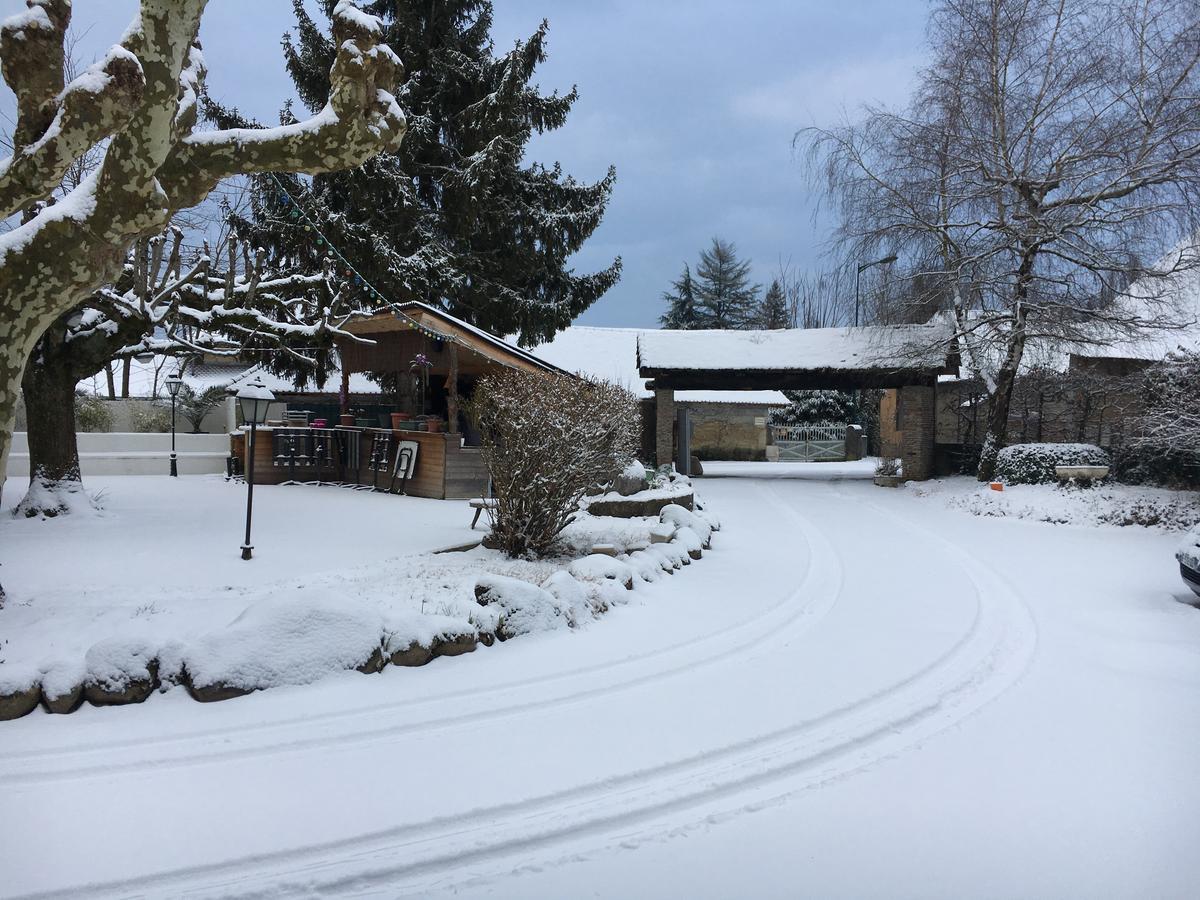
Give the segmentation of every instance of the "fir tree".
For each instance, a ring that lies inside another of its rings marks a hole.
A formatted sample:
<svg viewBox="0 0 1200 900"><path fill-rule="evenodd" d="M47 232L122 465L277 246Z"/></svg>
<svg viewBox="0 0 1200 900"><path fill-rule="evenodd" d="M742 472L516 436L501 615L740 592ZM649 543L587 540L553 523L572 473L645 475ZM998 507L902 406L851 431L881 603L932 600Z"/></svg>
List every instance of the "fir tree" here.
<svg viewBox="0 0 1200 900"><path fill-rule="evenodd" d="M734 243L714 237L710 248L701 251L696 277L696 292L699 327L710 329L738 329L752 327L757 312L760 287L749 282L750 262L738 259Z"/></svg>
<svg viewBox="0 0 1200 900"><path fill-rule="evenodd" d="M784 329L791 327L792 322L785 294L781 282L777 278L772 281L765 294L758 312L756 327L769 330Z"/></svg>
<svg viewBox="0 0 1200 900"><path fill-rule="evenodd" d="M662 296L668 307L667 312L658 319L663 327L669 329L694 329L700 327L695 294L695 286L689 266L685 263L683 271L678 279L672 282L671 290L664 292Z"/></svg>
<svg viewBox="0 0 1200 900"><path fill-rule="evenodd" d="M421 300L500 335L517 334L524 345L547 339L592 305L620 277L620 258L599 272L578 275L566 263L599 225L614 184L614 169L597 183L582 183L563 173L560 165L522 164L531 136L562 127L578 93L544 95L529 82L546 55L547 22L505 54L494 56L490 34L493 12L491 0L377 0L362 6L385 22L385 37L404 63L407 76L396 97L409 122L405 141L396 153L382 154L356 170L314 178L310 184L291 178L283 182L331 242L382 295L375 302ZM306 271L319 270L328 249L298 220L275 181L267 177L254 180L251 218L234 223L241 233L268 250L277 266L290 261ZM294 0L298 29L283 39L286 62L302 102L311 109L322 109L329 95L329 69L336 48L300 0ZM237 124L239 115L210 101L206 111L220 124ZM321 0L318 6L330 15L336 0Z"/></svg>

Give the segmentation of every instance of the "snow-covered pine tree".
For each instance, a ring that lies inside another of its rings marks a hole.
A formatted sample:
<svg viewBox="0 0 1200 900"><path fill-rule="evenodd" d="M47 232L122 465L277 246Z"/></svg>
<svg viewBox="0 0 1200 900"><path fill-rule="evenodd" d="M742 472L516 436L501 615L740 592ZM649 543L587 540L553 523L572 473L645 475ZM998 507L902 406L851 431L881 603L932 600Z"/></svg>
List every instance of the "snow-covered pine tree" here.
<svg viewBox="0 0 1200 900"><path fill-rule="evenodd" d="M792 327L792 319L783 287L779 279L775 277L767 289L758 312L756 327L762 329L774 330Z"/></svg>
<svg viewBox="0 0 1200 900"><path fill-rule="evenodd" d="M663 328L687 330L700 327L695 294L695 285L689 265L685 263L682 273L672 284L671 289L663 293L662 298L668 306L667 312L660 317L659 321Z"/></svg>
<svg viewBox="0 0 1200 900"><path fill-rule="evenodd" d="M598 182L586 183L564 174L559 164L524 163L523 156L531 136L563 127L578 93L544 95L529 81L546 55L547 22L507 52L495 56L490 35L494 9L490 0L376 0L363 7L384 21L384 34L408 72L396 98L410 122L406 141L397 152L380 155L358 169L304 181L289 178L286 184L331 243L390 301L420 300L498 334L517 334L525 345L548 339L582 313L619 279L620 258L598 272L577 275L566 262L598 227L616 179L613 168ZM237 223L237 230L256 245L267 247L275 267L319 271L328 249L298 222L275 181L265 176L253 180L252 221ZM325 103L335 45L299 0L295 0L296 32L283 37L287 65L303 103L316 110ZM236 124L241 116L210 101L207 112L219 123ZM322 0L317 5L329 15L336 0Z"/></svg>
<svg viewBox="0 0 1200 900"><path fill-rule="evenodd" d="M735 244L714 236L710 247L701 251L696 273L696 292L699 327L710 329L738 329L752 327L758 310L759 285L751 284L749 278L750 262L738 259Z"/></svg>
<svg viewBox="0 0 1200 900"><path fill-rule="evenodd" d="M771 424L780 425L806 425L826 423L840 423L859 424L863 417L855 396L851 393L833 390L806 390L804 391L788 391L784 393L791 402L788 406L773 410L770 417Z"/></svg>

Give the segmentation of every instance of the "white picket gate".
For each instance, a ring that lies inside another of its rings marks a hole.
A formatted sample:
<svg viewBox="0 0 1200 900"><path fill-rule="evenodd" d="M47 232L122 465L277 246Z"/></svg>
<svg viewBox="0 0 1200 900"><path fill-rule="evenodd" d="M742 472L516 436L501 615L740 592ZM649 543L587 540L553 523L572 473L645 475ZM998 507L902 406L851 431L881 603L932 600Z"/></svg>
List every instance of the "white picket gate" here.
<svg viewBox="0 0 1200 900"><path fill-rule="evenodd" d="M840 461L845 459L847 424L824 423L798 426L770 426L773 442L779 449L779 461Z"/></svg>

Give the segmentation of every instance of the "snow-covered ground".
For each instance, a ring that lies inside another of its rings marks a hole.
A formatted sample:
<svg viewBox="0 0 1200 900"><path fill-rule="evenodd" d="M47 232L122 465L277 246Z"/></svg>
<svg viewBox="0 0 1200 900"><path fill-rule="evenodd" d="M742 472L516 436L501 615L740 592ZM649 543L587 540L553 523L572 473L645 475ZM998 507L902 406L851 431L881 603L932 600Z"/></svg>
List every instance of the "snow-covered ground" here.
<svg viewBox="0 0 1200 900"><path fill-rule="evenodd" d="M71 716L32 715L0 726L0 896L274 896L659 897L664 896L1191 897L1200 874L1200 774L1193 762L1200 735L1200 618L1171 558L1178 536L1140 528L1096 528L977 516L904 490L874 488L868 465L709 464L701 489L724 524L700 566L637 588L631 602L581 630L531 635L438 665L366 676L350 673L203 706L174 690L137 707L85 708ZM173 576L179 586L242 584L236 574L262 561L263 577L326 576L374 560L406 502L351 494L331 500L316 521L267 520L271 494L264 490L255 562ZM39 567L11 549L40 547L26 530L68 525L82 572L60 564L63 591L123 586L130 599L163 591L169 562L94 559L122 545L82 522L0 524L6 581L15 587ZM237 553L238 502L198 523L184 504L163 502L162 526L178 530L182 558ZM314 528L341 547L338 559L302 560L299 572L268 573L272 542L309 541ZM428 510L423 549L462 538L468 519L460 504ZM137 517L114 488L111 527Z"/></svg>

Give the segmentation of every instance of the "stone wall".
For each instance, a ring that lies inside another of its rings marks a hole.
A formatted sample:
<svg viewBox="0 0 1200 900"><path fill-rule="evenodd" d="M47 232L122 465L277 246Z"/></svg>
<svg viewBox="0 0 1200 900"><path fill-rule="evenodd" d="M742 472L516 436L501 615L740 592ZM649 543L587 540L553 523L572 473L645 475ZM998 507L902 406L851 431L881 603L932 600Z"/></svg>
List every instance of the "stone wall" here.
<svg viewBox="0 0 1200 900"><path fill-rule="evenodd" d="M768 442L767 407L756 405L701 403L688 402L693 429L691 445L692 453L701 459L742 459L763 460Z"/></svg>

